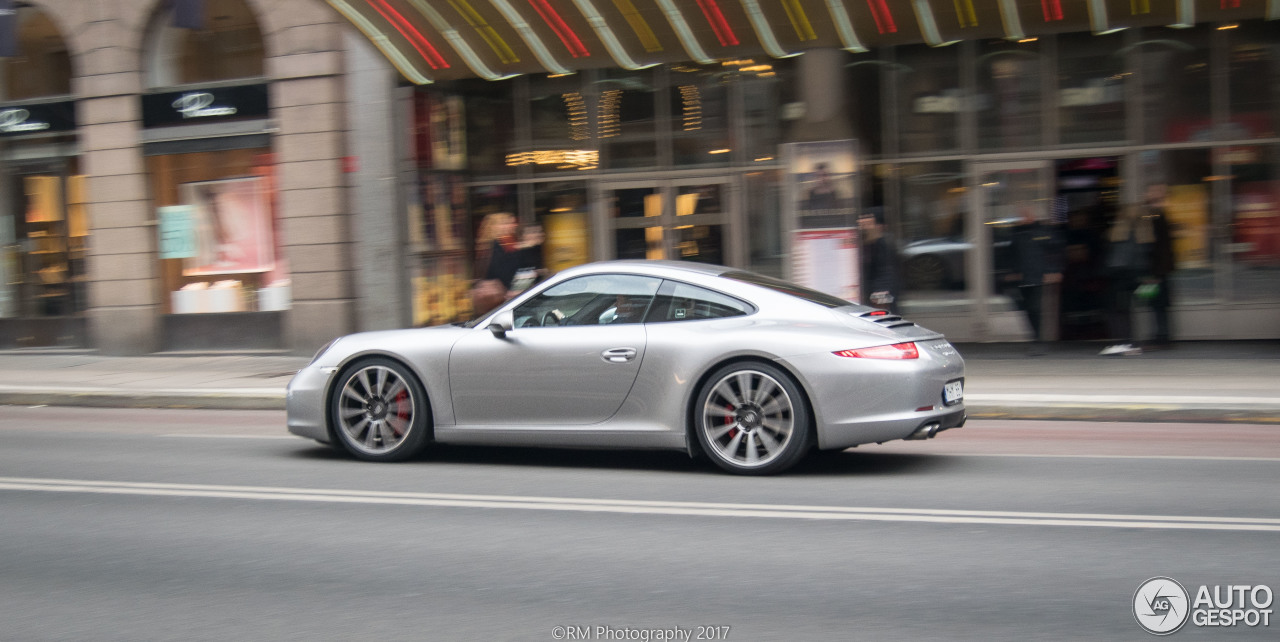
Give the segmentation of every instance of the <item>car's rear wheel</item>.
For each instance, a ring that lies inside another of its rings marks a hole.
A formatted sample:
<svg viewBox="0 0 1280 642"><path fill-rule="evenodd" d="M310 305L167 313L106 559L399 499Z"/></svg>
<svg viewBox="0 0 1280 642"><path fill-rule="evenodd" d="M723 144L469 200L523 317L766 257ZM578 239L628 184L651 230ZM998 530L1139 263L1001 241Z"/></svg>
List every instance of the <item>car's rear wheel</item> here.
<svg viewBox="0 0 1280 642"><path fill-rule="evenodd" d="M391 359L377 357L360 360L343 370L331 392L330 415L336 437L341 446L357 458L368 461L401 461L419 454L426 445L430 416L426 394L416 377L403 365Z"/></svg>
<svg viewBox="0 0 1280 642"><path fill-rule="evenodd" d="M803 394L787 373L772 365L754 361L726 365L708 378L696 401L694 421L696 434L703 449L717 466L732 473L761 475L781 472L795 465L810 449L812 438L810 413Z"/></svg>

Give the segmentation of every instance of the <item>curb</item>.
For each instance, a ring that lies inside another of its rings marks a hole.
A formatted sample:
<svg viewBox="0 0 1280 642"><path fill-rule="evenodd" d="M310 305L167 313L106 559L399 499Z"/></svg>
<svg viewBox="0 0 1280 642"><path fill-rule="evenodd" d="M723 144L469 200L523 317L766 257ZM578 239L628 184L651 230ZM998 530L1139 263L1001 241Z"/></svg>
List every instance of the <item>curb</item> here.
<svg viewBox="0 0 1280 642"><path fill-rule="evenodd" d="M146 409L162 408L183 409L262 410L285 411L285 392L231 392L151 391L141 392L106 390L84 391L46 390L31 389L27 390L0 390L0 405L59 406Z"/></svg>
<svg viewBox="0 0 1280 642"><path fill-rule="evenodd" d="M1143 404L1044 402L1034 404L971 402L965 405L970 419L1086 421L1114 422L1231 423L1280 424L1280 403L1267 400L1249 404L1224 404L1216 408L1203 404ZM284 411L285 395L283 390L265 388L251 389L129 391L108 389L46 389L9 386L0 388L0 405L57 406L143 409L161 408Z"/></svg>

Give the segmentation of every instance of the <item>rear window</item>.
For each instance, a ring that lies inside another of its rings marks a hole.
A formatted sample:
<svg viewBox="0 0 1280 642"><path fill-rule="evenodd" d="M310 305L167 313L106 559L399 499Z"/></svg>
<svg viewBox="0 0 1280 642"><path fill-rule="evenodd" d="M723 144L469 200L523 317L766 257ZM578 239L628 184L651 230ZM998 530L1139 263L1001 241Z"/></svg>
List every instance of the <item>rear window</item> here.
<svg viewBox="0 0 1280 642"><path fill-rule="evenodd" d="M849 301L815 290L778 279L754 273L743 271L733 271L720 274L722 277L763 287L778 292L790 295L829 308L835 308L855 305Z"/></svg>

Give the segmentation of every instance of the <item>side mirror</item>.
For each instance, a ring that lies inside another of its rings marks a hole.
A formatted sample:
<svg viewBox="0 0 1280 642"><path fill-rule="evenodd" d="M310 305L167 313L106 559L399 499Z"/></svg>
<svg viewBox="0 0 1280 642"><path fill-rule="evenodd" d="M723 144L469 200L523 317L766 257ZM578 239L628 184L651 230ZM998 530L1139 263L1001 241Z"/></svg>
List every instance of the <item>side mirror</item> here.
<svg viewBox="0 0 1280 642"><path fill-rule="evenodd" d="M507 333L513 329L514 321L514 316L512 310L506 310L494 316L487 328L496 338L505 338Z"/></svg>

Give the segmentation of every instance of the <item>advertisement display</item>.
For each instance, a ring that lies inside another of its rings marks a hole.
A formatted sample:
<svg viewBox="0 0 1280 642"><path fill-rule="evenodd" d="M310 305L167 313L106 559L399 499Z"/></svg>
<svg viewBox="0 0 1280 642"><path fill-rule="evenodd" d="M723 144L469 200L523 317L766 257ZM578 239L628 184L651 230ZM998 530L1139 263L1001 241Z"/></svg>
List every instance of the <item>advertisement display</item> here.
<svg viewBox="0 0 1280 642"><path fill-rule="evenodd" d="M590 244L587 215L583 212L563 212L546 215L542 221L545 233L544 250L544 262L548 270L553 274L567 268L586 263L590 260Z"/></svg>
<svg viewBox="0 0 1280 642"><path fill-rule="evenodd" d="M1172 228L1175 263L1179 269L1209 268L1208 254L1209 212L1209 194L1208 186L1204 184L1169 185L1165 206Z"/></svg>
<svg viewBox="0 0 1280 642"><path fill-rule="evenodd" d="M856 303L861 301L858 232L855 227L801 230L794 232L792 242L792 280L800 284Z"/></svg>
<svg viewBox="0 0 1280 642"><path fill-rule="evenodd" d="M783 144L783 156L786 167L784 208L791 234L791 262L787 266L789 280L854 302L861 301L859 241L856 216L858 207L856 142L852 139Z"/></svg>
<svg viewBox="0 0 1280 642"><path fill-rule="evenodd" d="M179 189L180 200L190 208L195 232L195 255L187 259L182 272L184 276L194 276L269 272L274 266L274 246L268 193L262 177L251 177L182 184Z"/></svg>
<svg viewBox="0 0 1280 642"><path fill-rule="evenodd" d="M856 207L856 181L857 165L855 155L855 140L838 140L806 143L795 143L784 145L791 199L797 212L802 216L824 216L853 214Z"/></svg>
<svg viewBox="0 0 1280 642"><path fill-rule="evenodd" d="M194 207L187 205L159 207L157 211L159 226L159 251L161 259L184 259L196 257L197 240L194 222Z"/></svg>

